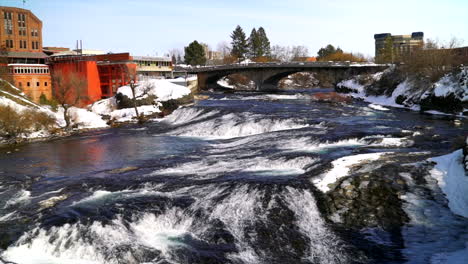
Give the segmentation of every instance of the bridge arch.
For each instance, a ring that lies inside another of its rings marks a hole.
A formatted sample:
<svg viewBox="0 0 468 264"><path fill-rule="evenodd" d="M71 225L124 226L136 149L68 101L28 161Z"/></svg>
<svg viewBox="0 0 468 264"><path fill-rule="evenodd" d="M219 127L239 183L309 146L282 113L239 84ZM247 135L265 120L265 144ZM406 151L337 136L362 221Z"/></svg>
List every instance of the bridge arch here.
<svg viewBox="0 0 468 264"><path fill-rule="evenodd" d="M212 67L195 68L189 73L197 73L198 79L199 89L204 90L212 88L219 88L217 81L226 76L233 74L241 74L250 78L255 84L257 90L274 90L278 89L278 84L280 80L292 74L300 72L313 72L329 80L332 86L336 85L340 81L351 77L354 75L366 73L373 73L386 69L390 65L363 64L347 63L334 63L316 62L314 63L262 63L227 65Z"/></svg>

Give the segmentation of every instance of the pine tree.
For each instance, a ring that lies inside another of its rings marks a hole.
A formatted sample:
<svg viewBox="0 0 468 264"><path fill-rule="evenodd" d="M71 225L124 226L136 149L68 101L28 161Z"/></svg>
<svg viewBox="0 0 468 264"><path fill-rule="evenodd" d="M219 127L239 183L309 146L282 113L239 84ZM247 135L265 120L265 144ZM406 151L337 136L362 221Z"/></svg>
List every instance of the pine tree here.
<svg viewBox="0 0 468 264"><path fill-rule="evenodd" d="M251 32L250 36L248 40L248 54L250 58L254 58L258 57L258 53L260 46L259 40L257 32L255 28L253 28Z"/></svg>
<svg viewBox="0 0 468 264"><path fill-rule="evenodd" d="M337 52L338 51L333 45L329 44L324 48L321 48L318 52L318 59L320 60L327 59L325 58ZM337 48L340 50L342 49Z"/></svg>
<svg viewBox="0 0 468 264"><path fill-rule="evenodd" d="M231 43L232 45L231 55L241 60L245 59L248 51L248 46L245 33L244 32L242 28L238 25L231 35L232 41Z"/></svg>
<svg viewBox="0 0 468 264"><path fill-rule="evenodd" d="M270 57L271 55L271 51L270 42L263 27L260 27L257 32L257 36L259 40L259 48L257 53L257 57Z"/></svg>
<svg viewBox="0 0 468 264"><path fill-rule="evenodd" d="M206 61L205 52L203 47L200 43L195 40L191 43L190 43L188 47L185 47L185 54L184 58L186 63L193 66L198 65L205 65Z"/></svg>
<svg viewBox="0 0 468 264"><path fill-rule="evenodd" d="M173 54L171 58L172 62L172 65L176 65L177 61L175 54Z"/></svg>

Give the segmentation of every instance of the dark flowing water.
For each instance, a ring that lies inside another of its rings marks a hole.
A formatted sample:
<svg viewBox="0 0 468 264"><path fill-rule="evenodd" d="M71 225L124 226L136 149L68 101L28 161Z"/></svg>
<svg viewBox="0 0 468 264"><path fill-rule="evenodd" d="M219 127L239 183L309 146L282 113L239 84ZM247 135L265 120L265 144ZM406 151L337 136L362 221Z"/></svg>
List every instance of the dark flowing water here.
<svg viewBox="0 0 468 264"><path fill-rule="evenodd" d="M364 170L372 170L373 163L388 154L405 155L415 164L453 151L454 140L468 131L467 121L440 116L423 115L401 109L374 109L362 101L347 105L313 102L307 98L312 91L291 91L280 94L211 94L212 99L199 102L192 106L180 108L164 120L150 123L142 127L130 127L92 132L79 136L48 142L30 144L11 149L0 149L0 262L27 263L403 263L443 263L443 253L462 250L468 240L468 220L451 213L436 183L427 176L424 185L410 185L405 196L404 209L411 220L402 230L399 242L385 238L390 235L377 227L359 230L363 236L355 239L344 236L333 220L327 219L319 208L317 194L327 188L323 175L331 171L346 177L346 166L340 166L339 159L346 157L362 157ZM371 243L381 247L389 246L397 252L393 256L380 260L362 245Z"/></svg>

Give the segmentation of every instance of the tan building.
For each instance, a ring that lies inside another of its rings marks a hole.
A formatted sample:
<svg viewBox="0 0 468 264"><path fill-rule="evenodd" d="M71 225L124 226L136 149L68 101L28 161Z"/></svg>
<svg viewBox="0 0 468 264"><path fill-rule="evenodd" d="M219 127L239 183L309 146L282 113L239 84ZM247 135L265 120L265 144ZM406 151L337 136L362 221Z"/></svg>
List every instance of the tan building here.
<svg viewBox="0 0 468 264"><path fill-rule="evenodd" d="M414 50L423 47L424 43L424 32L414 32L410 35L391 35L390 33L374 34L375 44L375 54L376 58L382 55L388 40L392 43L394 55L395 58L409 54Z"/></svg>
<svg viewBox="0 0 468 264"><path fill-rule="evenodd" d="M134 63L136 63L137 67L137 73L141 76L168 78L171 78L173 73L173 67L171 58L167 57L159 57L137 56L133 56Z"/></svg>
<svg viewBox="0 0 468 264"><path fill-rule="evenodd" d="M17 87L22 89L33 101L39 102L39 97L43 94L49 99L52 97L51 80L48 66L44 64L47 56L42 50L42 21L37 18L30 10L12 7L0 7L0 14L2 19L0 19L0 44L6 51L9 77Z"/></svg>

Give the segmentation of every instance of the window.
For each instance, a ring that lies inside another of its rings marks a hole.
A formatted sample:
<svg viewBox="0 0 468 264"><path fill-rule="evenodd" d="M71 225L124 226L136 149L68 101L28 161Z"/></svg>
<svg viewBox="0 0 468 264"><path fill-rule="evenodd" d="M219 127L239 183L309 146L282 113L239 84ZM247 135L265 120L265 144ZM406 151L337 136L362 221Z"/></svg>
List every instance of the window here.
<svg viewBox="0 0 468 264"><path fill-rule="evenodd" d="M31 29L31 36L34 37L38 37L39 36L38 31L38 29Z"/></svg>
<svg viewBox="0 0 468 264"><path fill-rule="evenodd" d="M37 87L41 86L40 85L40 82L37 82Z"/></svg>
<svg viewBox="0 0 468 264"><path fill-rule="evenodd" d="M27 86L30 87L30 82L27 82Z"/></svg>
<svg viewBox="0 0 468 264"><path fill-rule="evenodd" d="M20 40L20 49L27 49L27 41L25 40Z"/></svg>
<svg viewBox="0 0 468 264"><path fill-rule="evenodd" d="M12 35L13 33L12 12L4 12L4 25L5 31L7 35Z"/></svg>
<svg viewBox="0 0 468 264"><path fill-rule="evenodd" d="M6 40L5 43L6 48L14 48L13 41L14 40L9 39L11 40Z"/></svg>
<svg viewBox="0 0 468 264"><path fill-rule="evenodd" d="M22 86L22 82L19 82L19 86L21 89Z"/></svg>
<svg viewBox="0 0 468 264"><path fill-rule="evenodd" d="M48 83L46 82L44 82L44 86L48 86Z"/></svg>

